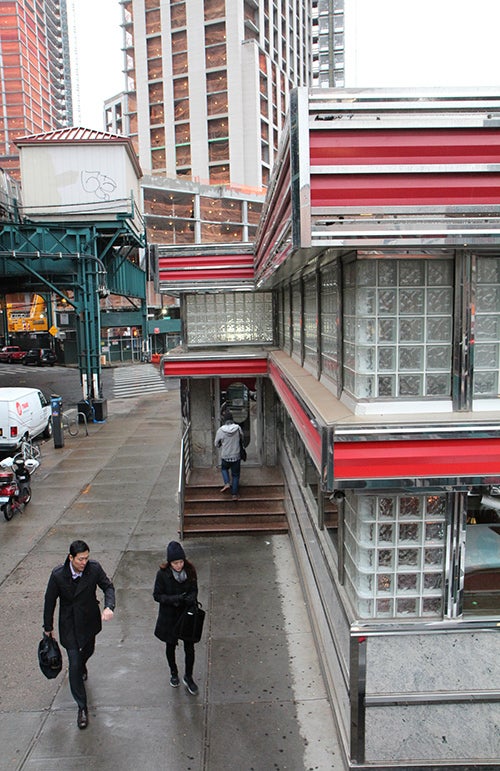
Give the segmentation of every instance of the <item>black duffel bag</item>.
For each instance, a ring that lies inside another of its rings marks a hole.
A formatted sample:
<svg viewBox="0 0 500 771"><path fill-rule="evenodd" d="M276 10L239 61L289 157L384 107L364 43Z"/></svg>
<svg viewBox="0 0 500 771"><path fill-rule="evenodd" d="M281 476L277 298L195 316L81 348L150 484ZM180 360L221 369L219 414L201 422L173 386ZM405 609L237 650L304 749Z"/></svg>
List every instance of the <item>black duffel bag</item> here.
<svg viewBox="0 0 500 771"><path fill-rule="evenodd" d="M175 628L175 633L178 638L184 641L193 642L199 642L201 638L205 616L205 612L202 607L201 603L197 601L196 603L187 606L180 617Z"/></svg>
<svg viewBox="0 0 500 771"><path fill-rule="evenodd" d="M62 657L59 645L56 639L48 635L44 635L38 646L38 655L39 665L42 672L48 679L53 679L62 671Z"/></svg>

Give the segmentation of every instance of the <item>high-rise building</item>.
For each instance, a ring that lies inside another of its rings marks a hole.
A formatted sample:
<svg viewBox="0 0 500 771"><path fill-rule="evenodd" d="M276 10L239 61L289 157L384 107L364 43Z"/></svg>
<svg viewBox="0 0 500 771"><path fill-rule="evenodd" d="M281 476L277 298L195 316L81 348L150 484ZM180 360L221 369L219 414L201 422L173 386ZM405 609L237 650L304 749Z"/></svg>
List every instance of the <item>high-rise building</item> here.
<svg viewBox="0 0 500 771"><path fill-rule="evenodd" d="M23 135L41 133L71 125L72 118L71 79L66 0L16 0L0 0L0 165L15 176L19 176L19 162L14 140Z"/></svg>
<svg viewBox="0 0 500 771"><path fill-rule="evenodd" d="M142 167L147 174L183 177L195 182L260 189L268 184L270 171L276 158L280 133L286 115L289 90L296 85L309 85L311 68L311 9L308 0L138 0L122 0L126 59L128 132L136 143Z"/></svg>
<svg viewBox="0 0 500 771"><path fill-rule="evenodd" d="M344 8L345 0L312 0L312 69L313 85L325 88L334 87L345 87L345 50L344 27Z"/></svg>

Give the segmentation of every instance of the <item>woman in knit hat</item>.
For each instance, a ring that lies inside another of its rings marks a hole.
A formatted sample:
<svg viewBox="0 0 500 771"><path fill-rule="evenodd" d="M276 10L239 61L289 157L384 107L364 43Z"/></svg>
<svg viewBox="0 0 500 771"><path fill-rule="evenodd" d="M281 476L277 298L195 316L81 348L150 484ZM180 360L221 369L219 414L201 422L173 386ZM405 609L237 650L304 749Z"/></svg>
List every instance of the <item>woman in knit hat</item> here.
<svg viewBox="0 0 500 771"><path fill-rule="evenodd" d="M176 648L178 641L176 633L176 626L186 606L196 603L198 590L197 585L197 575L194 565L186 559L183 547L176 541L171 541L167 546L166 561L161 564L157 573L153 593L154 600L159 603L158 617L154 633L156 637L166 643L166 656L171 672L170 683L171 687L178 687L180 683L176 661ZM198 687L193 679L193 671L195 655L193 642L184 641L185 663L185 672L183 681L188 691L195 696L198 692Z"/></svg>

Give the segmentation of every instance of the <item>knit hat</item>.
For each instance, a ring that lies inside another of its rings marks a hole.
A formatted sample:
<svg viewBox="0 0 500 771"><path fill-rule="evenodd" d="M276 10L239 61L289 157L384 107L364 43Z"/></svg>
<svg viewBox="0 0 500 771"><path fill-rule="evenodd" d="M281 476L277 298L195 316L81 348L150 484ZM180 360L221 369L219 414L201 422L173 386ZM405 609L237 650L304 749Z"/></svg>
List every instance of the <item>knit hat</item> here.
<svg viewBox="0 0 500 771"><path fill-rule="evenodd" d="M185 560L185 553L180 543L176 541L171 541L167 547L167 562L172 562L178 560Z"/></svg>

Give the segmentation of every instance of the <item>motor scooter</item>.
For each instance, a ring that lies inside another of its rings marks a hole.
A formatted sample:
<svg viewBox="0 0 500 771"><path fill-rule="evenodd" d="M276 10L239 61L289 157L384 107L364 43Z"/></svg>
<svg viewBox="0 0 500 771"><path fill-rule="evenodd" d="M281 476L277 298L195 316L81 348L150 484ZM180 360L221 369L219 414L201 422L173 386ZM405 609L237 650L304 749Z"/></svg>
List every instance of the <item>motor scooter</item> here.
<svg viewBox="0 0 500 771"><path fill-rule="evenodd" d="M16 513L21 513L26 505L30 502L32 496L31 489L30 478L39 465L39 461L34 459L24 459L19 456L14 458L10 457L3 459L0 463L0 508L3 512L6 520L9 522Z"/></svg>

